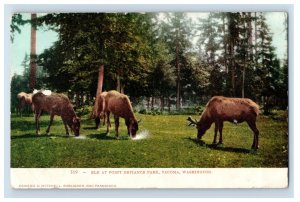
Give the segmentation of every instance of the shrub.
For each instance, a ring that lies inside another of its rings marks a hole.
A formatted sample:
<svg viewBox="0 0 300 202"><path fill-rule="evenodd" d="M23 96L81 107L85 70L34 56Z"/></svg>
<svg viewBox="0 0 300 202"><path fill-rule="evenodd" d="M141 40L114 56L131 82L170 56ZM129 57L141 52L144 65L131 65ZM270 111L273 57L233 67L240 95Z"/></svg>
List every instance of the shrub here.
<svg viewBox="0 0 300 202"><path fill-rule="evenodd" d="M140 109L138 112L138 113L143 114L147 114L147 110L145 109Z"/></svg>
<svg viewBox="0 0 300 202"><path fill-rule="evenodd" d="M75 109L77 110L75 110L77 115L79 116L83 116L91 113L92 111L92 107L91 107L88 105L84 105L82 106Z"/></svg>

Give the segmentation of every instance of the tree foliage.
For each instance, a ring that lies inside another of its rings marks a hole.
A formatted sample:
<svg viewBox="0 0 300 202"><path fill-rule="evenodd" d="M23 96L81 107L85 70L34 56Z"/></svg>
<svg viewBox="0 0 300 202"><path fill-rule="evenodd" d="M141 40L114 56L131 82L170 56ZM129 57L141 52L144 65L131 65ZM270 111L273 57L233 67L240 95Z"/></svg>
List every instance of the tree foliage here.
<svg viewBox="0 0 300 202"><path fill-rule="evenodd" d="M39 86L43 85L60 92L68 92L70 96L91 99L95 96L97 86L98 70L101 65L105 64L105 72L103 90L119 89L129 95L132 99L144 97L155 97L160 98L163 111L164 100L177 100L177 110L182 104L187 105L194 103L205 102L210 96L219 95L250 98L261 102L266 112L272 106L287 107L288 73L288 60L280 61L272 44L272 35L265 18L264 13L239 12L229 13L210 13L207 18L202 18L195 22L184 13L58 13L52 13L38 17L37 25L46 27L55 30L58 34L58 41L51 47L38 56L38 66L42 72ZM20 31L18 26L25 22L20 14L15 14L11 26L11 33ZM21 79L14 75L13 80L14 85L19 85ZM198 37L198 41L195 43L194 37Z"/></svg>
<svg viewBox="0 0 300 202"><path fill-rule="evenodd" d="M210 65L211 69L210 74L210 90L211 95L221 94L236 97L248 97L257 100L263 99L262 105L264 106L264 111L268 114L271 96L273 104L277 105L280 96L275 92L281 92L282 96L287 99L286 95L281 91L280 80L280 75L283 74L282 65L275 53L275 49L272 44L272 35L266 22L266 19L263 13L249 13L239 12L237 13L210 13L207 19L199 20L200 37L198 43L201 55L205 62Z"/></svg>

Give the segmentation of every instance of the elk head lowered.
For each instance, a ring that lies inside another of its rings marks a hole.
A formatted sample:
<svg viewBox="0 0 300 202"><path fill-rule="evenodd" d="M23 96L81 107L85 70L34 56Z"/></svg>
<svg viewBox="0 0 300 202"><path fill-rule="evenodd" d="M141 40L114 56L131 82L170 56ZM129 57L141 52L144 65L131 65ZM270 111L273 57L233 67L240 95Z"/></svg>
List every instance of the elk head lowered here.
<svg viewBox="0 0 300 202"><path fill-rule="evenodd" d="M107 92L105 96L104 95L104 100L103 102L99 102L98 104L103 106L98 106L98 109L103 109L101 110L97 110L105 114L107 118L107 133L109 132L110 122L109 116L111 112L114 116L115 122L116 137L118 140L119 117L124 118L127 129L128 135L132 137L133 139L136 135L137 130L138 132L138 125L139 121L137 121L136 117L135 117L131 103L127 95L120 93L116 91L112 90L112 91Z"/></svg>
<svg viewBox="0 0 300 202"><path fill-rule="evenodd" d="M197 140L200 140L205 133L211 126L215 122L215 132L213 142L213 144L216 144L217 135L218 131L220 135L218 145L223 143L222 131L224 126L223 122L227 121L235 124L244 122L247 122L250 128L253 132L254 137L253 140L252 149L258 149L258 145L259 131L256 126L256 120L259 113L259 107L256 103L249 99L245 98L230 98L219 96L215 96L208 102L204 111L201 115L201 117L199 121L191 118L193 117L188 117L187 121L189 121L189 126L196 126L197 130Z"/></svg>
<svg viewBox="0 0 300 202"><path fill-rule="evenodd" d="M197 119L193 119L190 115L187 119L188 122L189 120L188 126L195 126L197 129L197 141L201 140L201 139L204 134L206 130L207 129L205 129L203 124L200 123L202 122L195 120Z"/></svg>

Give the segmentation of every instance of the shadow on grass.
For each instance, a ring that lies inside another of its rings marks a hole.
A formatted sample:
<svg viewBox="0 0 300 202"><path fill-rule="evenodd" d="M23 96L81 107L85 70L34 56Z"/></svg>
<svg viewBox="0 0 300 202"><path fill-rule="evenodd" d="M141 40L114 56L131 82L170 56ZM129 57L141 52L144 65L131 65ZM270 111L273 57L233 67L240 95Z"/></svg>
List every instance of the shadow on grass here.
<svg viewBox="0 0 300 202"><path fill-rule="evenodd" d="M36 128L35 121L34 119L32 120L17 120L19 121L12 120L11 123L11 129L14 130L26 131L27 130L35 130ZM41 131L44 127L46 129L49 123L49 120L40 120L40 125ZM62 121L53 121L53 122L51 126L63 125Z"/></svg>
<svg viewBox="0 0 300 202"><path fill-rule="evenodd" d="M118 139L116 139L115 135L109 136L111 135L107 135L106 133L102 133L98 134L91 134L86 136L91 139L107 140L126 140L130 139L126 136L120 136L120 134Z"/></svg>
<svg viewBox="0 0 300 202"><path fill-rule="evenodd" d="M22 116L18 114L14 113L11 113L11 118L25 118L32 117L34 120L34 113L30 112L29 114L28 112L26 113L23 112Z"/></svg>
<svg viewBox="0 0 300 202"><path fill-rule="evenodd" d="M203 147L207 147L211 149L223 151L227 152L244 153L252 153L250 149L241 148L227 147L222 146L224 145L212 144L207 144L202 140L198 140L195 138L187 137L183 138L191 141L198 145Z"/></svg>
<svg viewBox="0 0 300 202"><path fill-rule="evenodd" d="M84 130L96 130L98 129L94 126L90 126L86 127L83 127Z"/></svg>
<svg viewBox="0 0 300 202"><path fill-rule="evenodd" d="M45 135L47 134L38 135L34 134L30 133L32 134L27 134L15 136L11 136L11 139L28 139L32 138L30 139L43 138L59 138L57 137L62 138L67 138L72 137L74 136L62 135L58 135L60 134L54 135Z"/></svg>
<svg viewBox="0 0 300 202"><path fill-rule="evenodd" d="M23 134L25 135L11 136L11 139L20 139L35 138L43 138L47 136L43 135L39 135L39 136L35 134Z"/></svg>

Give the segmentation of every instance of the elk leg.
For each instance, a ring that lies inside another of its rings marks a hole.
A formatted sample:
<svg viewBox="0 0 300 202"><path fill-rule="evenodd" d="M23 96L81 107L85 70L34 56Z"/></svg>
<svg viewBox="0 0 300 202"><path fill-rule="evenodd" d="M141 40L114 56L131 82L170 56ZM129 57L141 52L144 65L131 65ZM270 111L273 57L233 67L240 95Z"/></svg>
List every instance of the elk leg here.
<svg viewBox="0 0 300 202"><path fill-rule="evenodd" d="M128 134L130 137L130 133L129 128L130 124L129 120L126 119L125 121L127 128Z"/></svg>
<svg viewBox="0 0 300 202"><path fill-rule="evenodd" d="M100 124L100 117L96 117L95 119L96 129L98 129Z"/></svg>
<svg viewBox="0 0 300 202"><path fill-rule="evenodd" d="M46 131L46 134L49 135L50 128L53 122L54 114L50 114L50 121L48 127Z"/></svg>
<svg viewBox="0 0 300 202"><path fill-rule="evenodd" d="M105 124L106 116L104 112L103 119L103 127Z"/></svg>
<svg viewBox="0 0 300 202"><path fill-rule="evenodd" d="M219 122L219 131L220 135L218 144L222 144L223 142L222 136L223 122L221 122L223 121Z"/></svg>
<svg viewBox="0 0 300 202"><path fill-rule="evenodd" d="M119 121L119 117L115 115L114 117L115 123L116 137L118 140L118 135Z"/></svg>
<svg viewBox="0 0 300 202"><path fill-rule="evenodd" d="M109 127L111 126L110 121L110 117L109 119L110 115L110 112L107 112L107 131L106 132L108 135L109 131Z"/></svg>
<svg viewBox="0 0 300 202"><path fill-rule="evenodd" d="M258 149L258 144L259 140L258 142L259 136L259 131L256 126L256 123L254 122L247 122L249 126L253 132L254 134L253 143L251 148L254 149Z"/></svg>
<svg viewBox="0 0 300 202"><path fill-rule="evenodd" d="M215 129L214 133L215 131L214 136L213 144L216 144L216 141L218 129L219 128L217 122L215 122Z"/></svg>
<svg viewBox="0 0 300 202"><path fill-rule="evenodd" d="M68 128L67 123L64 119L63 121L65 128L66 132L67 133L65 134L69 136L69 132Z"/></svg>
<svg viewBox="0 0 300 202"><path fill-rule="evenodd" d="M41 114L41 110L35 112L35 116L36 130L36 134L39 135L40 135L40 130L39 119Z"/></svg>
<svg viewBox="0 0 300 202"><path fill-rule="evenodd" d="M109 123L109 127L111 127L111 122L109 121L108 125ZM107 119L110 120L109 117L109 115Z"/></svg>

